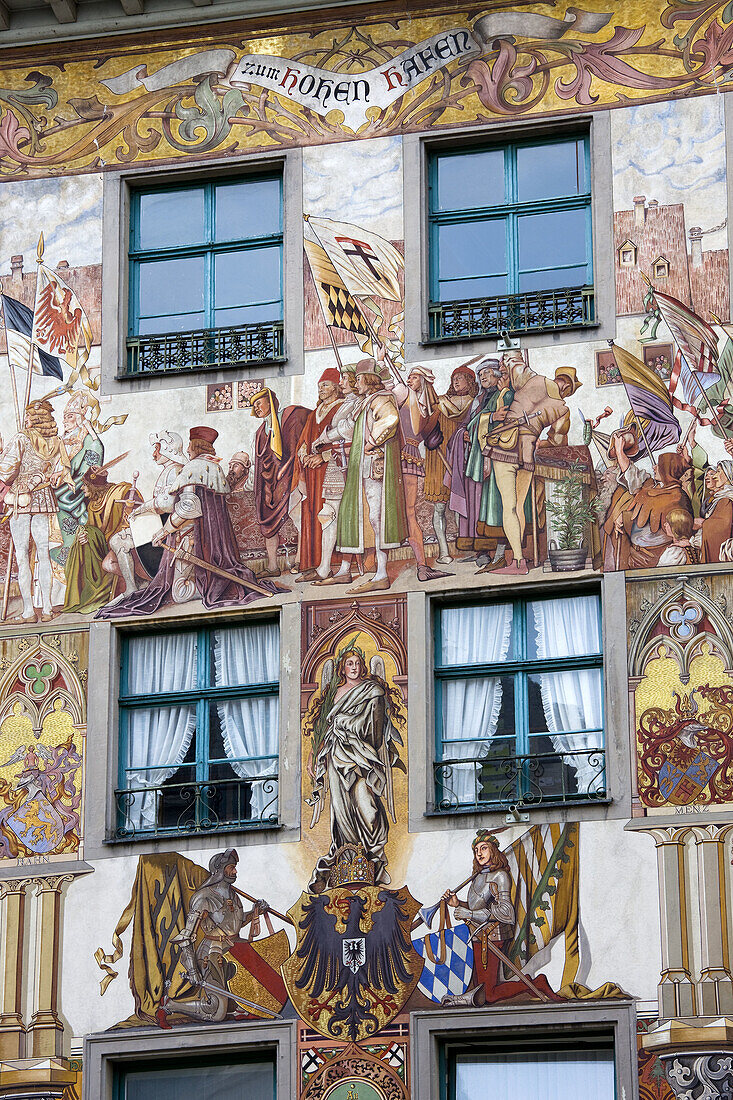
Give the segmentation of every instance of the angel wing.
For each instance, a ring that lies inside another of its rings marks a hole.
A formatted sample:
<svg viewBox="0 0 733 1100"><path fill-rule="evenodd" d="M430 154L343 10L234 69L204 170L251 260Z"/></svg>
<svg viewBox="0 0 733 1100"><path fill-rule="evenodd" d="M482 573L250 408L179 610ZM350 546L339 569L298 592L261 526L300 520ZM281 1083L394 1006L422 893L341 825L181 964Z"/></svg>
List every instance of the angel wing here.
<svg viewBox="0 0 733 1100"><path fill-rule="evenodd" d="M45 746L39 743L38 743L33 746L35 752L44 759L45 762L50 763L53 759L53 753Z"/></svg>
<svg viewBox="0 0 733 1100"><path fill-rule="evenodd" d="M304 915L299 926L304 933L302 941L295 954L303 963L295 984L299 989L307 989L311 997L319 997L325 990L330 991L345 985L345 977L341 957L341 937L336 934L336 916L326 912L326 906L329 901L328 896L318 895L304 907Z"/></svg>
<svg viewBox="0 0 733 1100"><path fill-rule="evenodd" d="M333 678L334 672L334 661L332 658L328 658L324 663L321 675L321 691L324 692Z"/></svg>
<svg viewBox="0 0 733 1100"><path fill-rule="evenodd" d="M23 759L26 755L27 749L27 745L20 745L5 763L0 764L0 768L9 767Z"/></svg>
<svg viewBox="0 0 733 1100"><path fill-rule="evenodd" d="M370 669L370 673L374 676L378 676L382 681L386 681L386 672L384 660L381 655L377 653L372 656L369 667Z"/></svg>

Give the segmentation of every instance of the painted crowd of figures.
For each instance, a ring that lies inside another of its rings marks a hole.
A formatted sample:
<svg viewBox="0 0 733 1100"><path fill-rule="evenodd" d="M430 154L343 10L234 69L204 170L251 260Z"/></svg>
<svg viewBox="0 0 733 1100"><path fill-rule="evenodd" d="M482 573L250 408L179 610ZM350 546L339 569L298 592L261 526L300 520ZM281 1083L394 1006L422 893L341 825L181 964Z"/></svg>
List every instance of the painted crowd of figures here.
<svg viewBox="0 0 733 1100"><path fill-rule="evenodd" d="M599 520L582 535L595 566L606 570L714 562L733 559L733 458L712 465L697 440L694 420L682 442L654 456L653 473L642 466L654 419L627 416L621 428L607 436L588 425L587 442L596 444L603 460L593 471L589 446L569 446L570 410L566 401L581 386L572 367L558 367L551 379L532 370L521 352L507 352L501 358L483 357L454 369L447 392L438 395L430 367L411 366L404 382L394 380L378 360L366 359L321 373L315 410L294 404L281 409L275 392L264 386L250 396L251 415L259 421L251 455L243 449L231 455L226 473L215 446L218 432L205 424L190 429L188 443L174 430L150 435L151 457L158 471L150 497L144 500L134 481L110 482L103 440L90 413L92 403L81 389L68 397L60 434L52 405L46 398L28 403L24 427L0 453L0 483L22 602L20 621L49 620L58 611L109 616L153 613L166 603L201 598L206 608L245 603L281 590L282 548L289 531L297 531L297 582L347 587L356 594L389 589L395 573L387 570L389 551L409 545L420 582L448 576L455 562L474 562L479 570L521 575L547 557L547 496L574 469L582 469ZM257 575L244 562L251 549L239 538L247 515L255 522L264 551ZM8 565L4 597L7 609L10 569Z"/></svg>

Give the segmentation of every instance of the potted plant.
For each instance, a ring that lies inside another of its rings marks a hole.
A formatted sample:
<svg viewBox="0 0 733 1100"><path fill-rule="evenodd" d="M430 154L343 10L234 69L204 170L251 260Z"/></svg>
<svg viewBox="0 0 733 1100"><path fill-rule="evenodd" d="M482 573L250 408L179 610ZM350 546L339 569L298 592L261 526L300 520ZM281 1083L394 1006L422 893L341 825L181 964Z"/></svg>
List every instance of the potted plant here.
<svg viewBox="0 0 733 1100"><path fill-rule="evenodd" d="M557 487L552 499L546 500L545 509L551 519L555 540L550 541L548 552L553 571L571 571L583 569L587 553L584 542L587 525L595 521L601 504L597 497L589 500L584 498L583 465L575 460L569 467L566 477Z"/></svg>

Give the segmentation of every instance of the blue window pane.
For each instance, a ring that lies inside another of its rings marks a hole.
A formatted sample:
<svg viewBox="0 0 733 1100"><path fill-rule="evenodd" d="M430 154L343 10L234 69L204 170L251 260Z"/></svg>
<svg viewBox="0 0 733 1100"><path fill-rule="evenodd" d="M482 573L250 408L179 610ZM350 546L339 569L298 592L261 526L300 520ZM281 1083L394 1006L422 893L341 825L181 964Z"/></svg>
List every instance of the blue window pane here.
<svg viewBox="0 0 733 1100"><path fill-rule="evenodd" d="M226 241L279 234L281 230L281 196L279 179L242 181L218 185L215 190L215 241Z"/></svg>
<svg viewBox="0 0 733 1100"><path fill-rule="evenodd" d="M504 150L498 149L441 157L437 160L437 201L435 209L442 211L476 208L500 204L505 201L504 162Z"/></svg>
<svg viewBox="0 0 733 1100"><path fill-rule="evenodd" d="M200 187L173 191L142 193L139 198L138 233L137 247L141 249L153 249L200 244L204 242L204 188Z"/></svg>
<svg viewBox="0 0 733 1100"><path fill-rule="evenodd" d="M586 266L564 268L556 268L532 272L524 272L519 274L519 292L546 291L581 287L587 284Z"/></svg>
<svg viewBox="0 0 733 1100"><path fill-rule="evenodd" d="M507 271L505 224L504 219L453 224L440 226L438 230L439 264L439 280L443 280L481 276L503 275Z"/></svg>
<svg viewBox="0 0 733 1100"><path fill-rule="evenodd" d="M585 148L583 140L517 148L517 171L518 201L523 202L581 194L588 190L585 169Z"/></svg>
<svg viewBox="0 0 733 1100"><path fill-rule="evenodd" d="M572 656L596 655L601 653L601 624L599 598L595 595L574 595L570 597L532 600L527 603L527 657L531 660L539 658L562 658Z"/></svg>
<svg viewBox="0 0 733 1100"><path fill-rule="evenodd" d="M518 218L519 252L519 267L522 272L542 268L568 267L587 263L586 244L586 228L587 214L585 209L550 212L543 214L523 215Z"/></svg>
<svg viewBox="0 0 733 1100"><path fill-rule="evenodd" d="M141 318L137 326L137 335L141 336L198 331L202 331L207 328L204 311L194 313L188 313L165 315L149 318Z"/></svg>
<svg viewBox="0 0 733 1100"><path fill-rule="evenodd" d="M188 313L198 313L204 309L204 256L190 257L146 262L139 264L139 318Z"/></svg>
<svg viewBox="0 0 733 1100"><path fill-rule="evenodd" d="M215 306L216 310L281 300L281 251L279 246L271 246L221 253L215 256Z"/></svg>

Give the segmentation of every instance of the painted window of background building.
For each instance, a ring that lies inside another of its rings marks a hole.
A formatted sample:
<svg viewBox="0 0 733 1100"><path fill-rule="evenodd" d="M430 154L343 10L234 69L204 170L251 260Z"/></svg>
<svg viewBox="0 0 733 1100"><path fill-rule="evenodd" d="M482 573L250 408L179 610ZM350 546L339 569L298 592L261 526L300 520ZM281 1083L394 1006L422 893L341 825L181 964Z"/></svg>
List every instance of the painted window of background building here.
<svg viewBox="0 0 733 1100"><path fill-rule="evenodd" d="M605 796L605 759L603 749L603 687L600 597L593 594L439 607L435 614L435 705L437 732L436 807L443 810L595 800Z"/></svg>
<svg viewBox="0 0 733 1100"><path fill-rule="evenodd" d="M532 143L514 142L505 145L435 152L429 161L429 224L430 334L432 339L573 327L594 322L590 164L589 136L585 135Z"/></svg>
<svg viewBox="0 0 733 1100"><path fill-rule="evenodd" d="M185 632L135 635L123 639L119 708L120 736L119 788L116 793L117 837L123 839L163 834L271 824L277 820L279 728L279 627L274 621Z"/></svg>
<svg viewBox="0 0 733 1100"><path fill-rule="evenodd" d="M128 346L127 374L154 373L219 367L282 358L283 281L282 173L266 175L132 190L130 208Z"/></svg>

